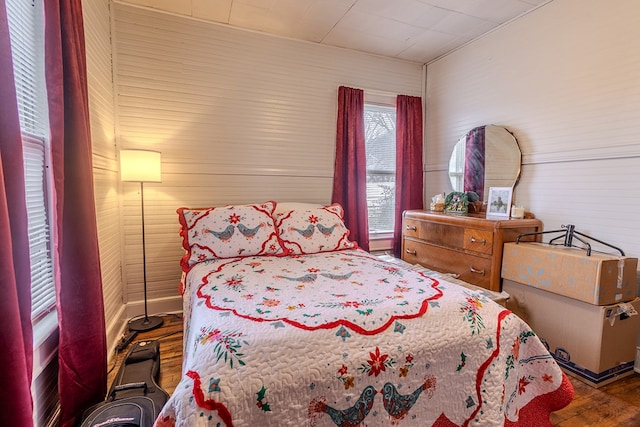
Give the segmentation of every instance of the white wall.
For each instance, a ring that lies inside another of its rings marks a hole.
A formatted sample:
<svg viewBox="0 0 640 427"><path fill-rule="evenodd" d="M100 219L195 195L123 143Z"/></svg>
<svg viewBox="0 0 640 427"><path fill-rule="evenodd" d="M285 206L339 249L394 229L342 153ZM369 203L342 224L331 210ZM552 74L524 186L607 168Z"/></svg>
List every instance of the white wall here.
<svg viewBox="0 0 640 427"><path fill-rule="evenodd" d="M109 0L83 0L83 16L85 27L85 41L87 65L87 81L89 96L90 122L93 153L93 167L99 250L100 254L108 345L112 346L121 330L124 316L123 291L121 276L121 257L118 166L115 146L114 95L112 78L111 31Z"/></svg>
<svg viewBox="0 0 640 427"><path fill-rule="evenodd" d="M339 84L388 93L420 96L424 81L422 65L241 30L222 25L121 3L113 3L116 104L116 135L119 148L147 148L162 151L162 184L146 184L144 188L149 307L151 312L182 308L177 286L180 278L179 258L182 254L178 232L176 208L257 202L267 200L330 203L335 150L337 91ZM142 281L139 185L126 182L123 186L123 221L125 296L132 315L141 313Z"/></svg>
<svg viewBox="0 0 640 427"><path fill-rule="evenodd" d="M163 183L145 185L149 296L151 311L179 308L178 283L180 250L175 211L176 207L249 202L270 199L327 202L330 198L334 143L336 91L339 84L393 93L421 94L421 65L254 33L119 2L112 4L116 95L116 135L118 148L153 148L163 152ZM426 196L450 190L446 170L449 154L457 139L474 126L490 123L506 126L518 139L524 155L522 179L516 191L517 200L543 220L547 230L559 229L561 224L576 224L577 230L619 246L632 256L640 256L639 225L634 219L640 203L628 187L640 179L640 145L634 140L640 132L640 85L636 84L640 69L640 29L633 19L640 15L640 3L631 0L607 1L554 0L532 13L428 65L426 95ZM123 187L124 284L131 315L141 313L142 287L139 190L136 184L126 183Z"/></svg>
<svg viewBox="0 0 640 427"><path fill-rule="evenodd" d="M475 126L491 123L504 126L515 133L523 152L522 178L517 188L517 200L544 222L545 230L559 229L562 224L575 224L576 230L620 247L630 256L640 257L640 199L637 184L640 180L640 45L640 2L633 0L554 0L528 15L427 66L426 196L450 190L446 169L450 152L458 138Z"/></svg>

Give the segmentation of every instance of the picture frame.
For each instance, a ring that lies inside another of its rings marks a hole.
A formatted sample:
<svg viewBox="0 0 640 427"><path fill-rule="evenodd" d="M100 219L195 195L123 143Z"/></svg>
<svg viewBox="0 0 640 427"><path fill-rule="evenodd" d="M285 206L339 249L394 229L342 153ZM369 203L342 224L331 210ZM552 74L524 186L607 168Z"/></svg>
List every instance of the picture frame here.
<svg viewBox="0 0 640 427"><path fill-rule="evenodd" d="M509 218L513 191L512 187L490 187L487 205L487 217Z"/></svg>

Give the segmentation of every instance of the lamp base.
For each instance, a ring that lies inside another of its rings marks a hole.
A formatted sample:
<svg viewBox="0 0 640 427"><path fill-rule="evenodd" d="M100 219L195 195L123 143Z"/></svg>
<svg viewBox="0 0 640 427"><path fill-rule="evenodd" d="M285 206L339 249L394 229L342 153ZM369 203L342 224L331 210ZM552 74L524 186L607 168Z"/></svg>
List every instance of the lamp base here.
<svg viewBox="0 0 640 427"><path fill-rule="evenodd" d="M163 323L163 318L156 316L146 316L141 318L129 321L128 325L129 331L148 331L160 327Z"/></svg>

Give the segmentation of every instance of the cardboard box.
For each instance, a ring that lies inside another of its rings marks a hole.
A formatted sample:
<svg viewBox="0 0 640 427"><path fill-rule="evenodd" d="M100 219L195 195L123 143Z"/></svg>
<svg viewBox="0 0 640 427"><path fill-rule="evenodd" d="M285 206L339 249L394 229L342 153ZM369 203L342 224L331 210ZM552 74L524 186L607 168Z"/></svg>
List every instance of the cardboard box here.
<svg viewBox="0 0 640 427"><path fill-rule="evenodd" d="M638 259L607 254L592 251L589 257L584 249L561 246L554 246L543 243L527 242L523 243L506 243L504 246L501 278L507 279L595 305L604 305L633 300L636 296L636 280Z"/></svg>
<svg viewBox="0 0 640 427"><path fill-rule="evenodd" d="M503 284L503 290L511 295L506 307L526 321L547 347L561 368L568 374L596 388L634 373L634 363L636 355L636 342L640 325L640 315L630 313L630 315L618 313L618 307L630 304L636 312L640 311L640 297L628 303L603 306L597 306L511 281L506 279Z"/></svg>

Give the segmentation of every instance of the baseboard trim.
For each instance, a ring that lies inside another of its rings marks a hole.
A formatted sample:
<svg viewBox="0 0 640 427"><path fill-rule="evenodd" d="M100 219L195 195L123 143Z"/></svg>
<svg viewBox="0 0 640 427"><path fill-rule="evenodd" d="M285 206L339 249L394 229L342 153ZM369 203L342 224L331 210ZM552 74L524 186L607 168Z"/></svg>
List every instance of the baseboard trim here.
<svg viewBox="0 0 640 427"><path fill-rule="evenodd" d="M182 302L182 297L180 296L161 298L147 301L148 315L160 315L166 313L173 313L182 312L183 307ZM144 300L133 301L126 304L126 320L144 315Z"/></svg>

